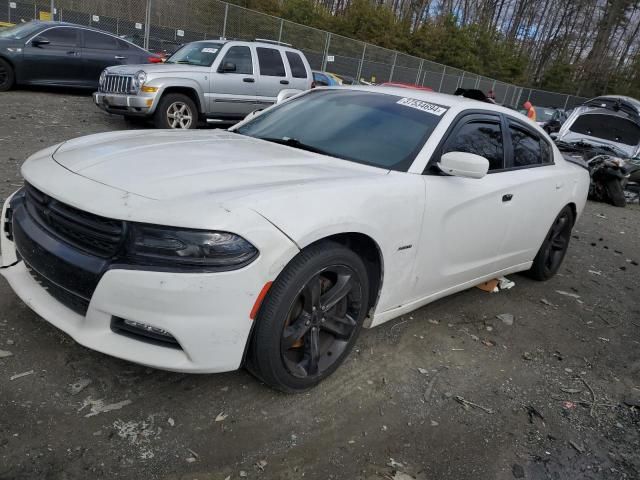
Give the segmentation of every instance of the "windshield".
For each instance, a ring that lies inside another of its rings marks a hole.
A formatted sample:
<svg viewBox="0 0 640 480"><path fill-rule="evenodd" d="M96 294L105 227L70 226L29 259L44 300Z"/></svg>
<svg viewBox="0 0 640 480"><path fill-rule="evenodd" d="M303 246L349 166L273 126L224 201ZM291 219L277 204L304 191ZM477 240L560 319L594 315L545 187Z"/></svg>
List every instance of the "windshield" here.
<svg viewBox="0 0 640 480"><path fill-rule="evenodd" d="M588 113L578 117L570 127L571 132L601 139L607 143L613 143L631 146L636 146L640 144L640 125L630 120L616 115L595 113Z"/></svg>
<svg viewBox="0 0 640 480"><path fill-rule="evenodd" d="M41 24L34 22L29 22L27 23L19 24L9 28L0 31L0 38L6 38L18 40L25 38L29 36L39 30L42 26Z"/></svg>
<svg viewBox="0 0 640 480"><path fill-rule="evenodd" d="M186 64L200 66L211 66L223 44L216 42L209 42L204 41L200 42L195 42L185 45L168 58L165 63L176 64Z"/></svg>
<svg viewBox="0 0 640 480"><path fill-rule="evenodd" d="M448 108L420 100L385 94L345 89L341 90L316 90L286 102L275 108L258 116L253 120L234 131L238 133L347 160L388 169L406 171Z"/></svg>

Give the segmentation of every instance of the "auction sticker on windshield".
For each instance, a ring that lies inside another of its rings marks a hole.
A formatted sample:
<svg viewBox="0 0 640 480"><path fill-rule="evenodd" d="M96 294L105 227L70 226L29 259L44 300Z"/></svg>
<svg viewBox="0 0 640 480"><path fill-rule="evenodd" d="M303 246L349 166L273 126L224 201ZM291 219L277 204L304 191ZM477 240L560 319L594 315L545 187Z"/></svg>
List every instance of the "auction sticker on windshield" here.
<svg viewBox="0 0 640 480"><path fill-rule="evenodd" d="M216 48L207 48L209 47L201 49L201 52L206 53L211 53L213 54L217 52L219 50Z"/></svg>
<svg viewBox="0 0 640 480"><path fill-rule="evenodd" d="M405 97L399 100L397 104L403 105L423 111L433 114L437 116L441 116L449 109L443 106L419 100Z"/></svg>

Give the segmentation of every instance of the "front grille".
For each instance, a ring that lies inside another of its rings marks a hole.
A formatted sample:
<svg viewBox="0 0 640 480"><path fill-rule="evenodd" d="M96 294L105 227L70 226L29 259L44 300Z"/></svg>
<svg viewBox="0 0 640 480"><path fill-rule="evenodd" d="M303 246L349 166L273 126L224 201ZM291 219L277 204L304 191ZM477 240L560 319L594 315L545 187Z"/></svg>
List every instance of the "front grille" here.
<svg viewBox="0 0 640 480"><path fill-rule="evenodd" d="M100 86L99 90L104 93L115 93L126 94L131 93L133 81L133 77L129 75L118 75L110 74L105 76L105 78L103 82Z"/></svg>
<svg viewBox="0 0 640 480"><path fill-rule="evenodd" d="M51 296L71 310L83 316L86 316L89 304L89 301L79 296L52 282L38 272L25 262L24 262L27 269L31 275Z"/></svg>
<svg viewBox="0 0 640 480"><path fill-rule="evenodd" d="M122 221L110 219L92 214L75 208L60 202L48 196L27 183L26 188L26 207L31 217L56 236L67 243L88 253L102 257L110 257L116 254L122 242L124 235L124 225Z"/></svg>

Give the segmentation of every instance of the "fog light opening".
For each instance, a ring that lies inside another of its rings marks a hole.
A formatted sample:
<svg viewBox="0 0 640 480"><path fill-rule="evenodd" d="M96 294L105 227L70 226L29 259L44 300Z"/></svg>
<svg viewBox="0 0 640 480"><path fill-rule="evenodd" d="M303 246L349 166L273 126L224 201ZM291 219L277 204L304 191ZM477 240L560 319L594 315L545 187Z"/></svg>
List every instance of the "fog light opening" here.
<svg viewBox="0 0 640 480"><path fill-rule="evenodd" d="M144 342L162 346L181 349L179 342L166 330L144 323L112 316L111 326L111 330L116 333Z"/></svg>

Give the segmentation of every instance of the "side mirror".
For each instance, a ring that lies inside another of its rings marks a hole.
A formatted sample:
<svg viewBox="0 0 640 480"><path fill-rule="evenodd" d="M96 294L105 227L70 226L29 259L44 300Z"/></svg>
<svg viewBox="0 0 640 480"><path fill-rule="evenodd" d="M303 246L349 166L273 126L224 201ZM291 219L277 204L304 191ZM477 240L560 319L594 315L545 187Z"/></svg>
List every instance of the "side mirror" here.
<svg viewBox="0 0 640 480"><path fill-rule="evenodd" d="M276 100L276 104L279 104L284 102L285 101L301 92L301 90L295 89L283 89L285 90L281 90L277 96Z"/></svg>
<svg viewBox="0 0 640 480"><path fill-rule="evenodd" d="M483 157L475 154L464 152L455 151L449 152L442 155L437 165L444 173L455 176L478 179L484 177L487 173L489 166L489 161Z"/></svg>
<svg viewBox="0 0 640 480"><path fill-rule="evenodd" d="M229 62L224 62L219 70L222 73L227 73L234 72L236 71L236 67L235 63Z"/></svg>
<svg viewBox="0 0 640 480"><path fill-rule="evenodd" d="M32 45L35 47L39 47L43 45L48 45L51 43L50 42L47 38L42 36L39 36L32 40Z"/></svg>

